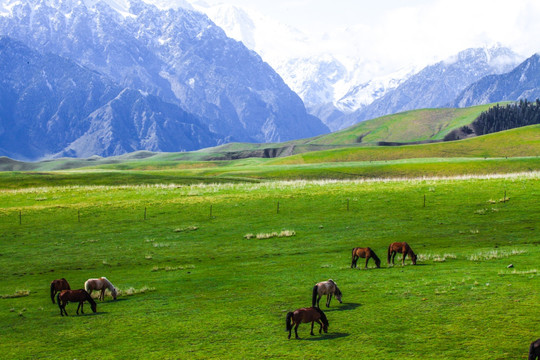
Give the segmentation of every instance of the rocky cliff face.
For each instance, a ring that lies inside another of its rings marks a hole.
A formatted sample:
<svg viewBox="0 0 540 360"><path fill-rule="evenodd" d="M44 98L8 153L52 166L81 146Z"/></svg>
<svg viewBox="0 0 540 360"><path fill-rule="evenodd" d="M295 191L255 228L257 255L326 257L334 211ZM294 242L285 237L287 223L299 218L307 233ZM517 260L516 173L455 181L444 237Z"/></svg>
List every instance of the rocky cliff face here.
<svg viewBox="0 0 540 360"><path fill-rule="evenodd" d="M53 54L41 54L19 42L3 36L0 40L0 153L18 159L32 160L57 156L69 156L116 155L142 149L157 151L175 151L192 150L218 144L218 138L194 116L187 113L176 105L166 103L154 96L141 94L138 90L131 90L120 87L106 77Z"/></svg>
<svg viewBox="0 0 540 360"><path fill-rule="evenodd" d="M466 107L481 104L498 102L503 101L514 101L522 99L526 99L533 101L540 98L540 55L535 54L522 63L513 70L504 74L487 76L467 87L455 100L451 105L457 107Z"/></svg>

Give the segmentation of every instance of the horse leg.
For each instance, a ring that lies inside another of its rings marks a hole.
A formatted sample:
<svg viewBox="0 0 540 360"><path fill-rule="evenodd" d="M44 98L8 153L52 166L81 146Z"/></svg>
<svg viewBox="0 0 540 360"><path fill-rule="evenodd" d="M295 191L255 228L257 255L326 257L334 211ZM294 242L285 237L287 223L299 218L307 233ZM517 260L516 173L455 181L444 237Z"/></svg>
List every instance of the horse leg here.
<svg viewBox="0 0 540 360"><path fill-rule="evenodd" d="M402 262L402 266L404 266L406 256L406 252L403 253Z"/></svg>
<svg viewBox="0 0 540 360"><path fill-rule="evenodd" d="M357 257L354 254L352 258L351 268L356 268Z"/></svg>
<svg viewBox="0 0 540 360"><path fill-rule="evenodd" d="M320 325L319 334L323 333L322 332L323 325L321 321L320 320L316 320L316 322Z"/></svg>
<svg viewBox="0 0 540 360"><path fill-rule="evenodd" d="M330 294L327 295L327 300L326 307L330 308L328 307L330 307L330 303L332 295Z"/></svg>
<svg viewBox="0 0 540 360"><path fill-rule="evenodd" d="M310 335L314 336L316 334L313 333L314 321L312 321L311 324L311 330Z"/></svg>
<svg viewBox="0 0 540 360"><path fill-rule="evenodd" d="M294 330L295 328L295 338L298 339L299 339L299 337L297 331L298 327L300 323L296 323Z"/></svg>
<svg viewBox="0 0 540 360"><path fill-rule="evenodd" d="M66 301L67 302L62 302L61 310L61 314L63 309L64 314L67 316L68 316L67 312L65 308L68 302Z"/></svg>
<svg viewBox="0 0 540 360"><path fill-rule="evenodd" d="M318 308L319 307L320 309L319 301L320 303L321 295L318 295L316 304Z"/></svg>
<svg viewBox="0 0 540 360"><path fill-rule="evenodd" d="M395 263L394 260L395 262L395 257L397 253L398 252L392 251L392 265L396 264Z"/></svg>
<svg viewBox="0 0 540 360"><path fill-rule="evenodd" d="M102 290L101 288L100 299L102 301L104 301L105 291L104 287Z"/></svg>
<svg viewBox="0 0 540 360"><path fill-rule="evenodd" d="M81 313L84 314L83 308L84 304L84 301L81 301L80 304L81 309Z"/></svg>
<svg viewBox="0 0 540 360"><path fill-rule="evenodd" d="M370 257L366 256L365 269L367 269L368 265L369 258Z"/></svg>

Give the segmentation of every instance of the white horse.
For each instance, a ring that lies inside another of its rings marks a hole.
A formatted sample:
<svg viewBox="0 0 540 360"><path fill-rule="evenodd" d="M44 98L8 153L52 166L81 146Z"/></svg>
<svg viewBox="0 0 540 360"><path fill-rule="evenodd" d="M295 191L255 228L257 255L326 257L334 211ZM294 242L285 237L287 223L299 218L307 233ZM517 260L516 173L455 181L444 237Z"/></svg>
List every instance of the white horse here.
<svg viewBox="0 0 540 360"><path fill-rule="evenodd" d="M116 300L117 294L117 290L113 284L105 277L95 278L89 279L85 282L84 287L87 292L91 294L93 290L97 290L101 291L98 298L103 302L105 295L105 290L108 289L111 293L114 300Z"/></svg>
<svg viewBox="0 0 540 360"><path fill-rule="evenodd" d="M332 295L335 295L336 299L341 303L342 294L340 290L332 279L330 279L327 281L320 282L315 285L313 289L312 304L313 307L319 307L319 302L322 296L323 295L327 295L326 307L329 307Z"/></svg>

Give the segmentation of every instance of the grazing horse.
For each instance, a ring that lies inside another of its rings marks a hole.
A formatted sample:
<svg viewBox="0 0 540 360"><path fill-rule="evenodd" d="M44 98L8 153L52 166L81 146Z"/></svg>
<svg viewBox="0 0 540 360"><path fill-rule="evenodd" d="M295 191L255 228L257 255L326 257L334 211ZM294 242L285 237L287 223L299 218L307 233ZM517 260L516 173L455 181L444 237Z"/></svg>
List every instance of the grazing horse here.
<svg viewBox="0 0 540 360"><path fill-rule="evenodd" d="M351 268L356 268L357 266L357 262L358 258L366 258L365 267L366 269L370 258L373 258L375 262L377 268L380 268L380 264L381 262L379 258L372 249L368 247L366 248L357 247L352 249L352 259Z"/></svg>
<svg viewBox="0 0 540 360"><path fill-rule="evenodd" d="M311 335L314 335L313 331L314 321L321 325L319 331L320 335L323 329L326 334L328 330L329 323L323 311L317 307L312 307L308 308L304 308L298 309L293 312L289 312L286 317L286 330L289 332L288 337L289 340L291 336L291 331L294 324L295 335L297 340L299 337L297 331L300 323L307 323L311 322Z"/></svg>
<svg viewBox="0 0 540 360"><path fill-rule="evenodd" d="M408 254L410 256L413 265L416 265L417 256L406 242L395 242L389 245L388 251L388 255L387 260L389 266L391 261L394 266L394 260L397 253L403 253L402 261L402 265L404 265L405 259Z"/></svg>
<svg viewBox="0 0 540 360"><path fill-rule="evenodd" d="M84 286L86 291L91 294L93 290L101 290L99 297L100 300L103 301L105 296L105 290L108 289L111 293L114 300L116 300L117 294L117 290L111 282L105 277L100 277L102 278L97 278L89 279L85 282Z"/></svg>
<svg viewBox="0 0 540 360"><path fill-rule="evenodd" d="M53 305L55 302L54 298L57 292L64 290L69 290L71 289L69 284L65 278L61 278L63 279L57 279L52 281L50 285L50 294Z"/></svg>
<svg viewBox="0 0 540 360"><path fill-rule="evenodd" d="M93 312L96 313L97 307L96 303L88 293L83 289L77 290L63 290L57 294L57 302L61 312L61 316L68 315L65 308L68 302L79 302L77 309L77 316L79 313L79 308L84 315L83 306L84 301L89 301L90 305Z"/></svg>
<svg viewBox="0 0 540 360"><path fill-rule="evenodd" d="M532 342L529 349L529 353L528 360L535 360L540 359L540 339L536 339L538 340Z"/></svg>
<svg viewBox="0 0 540 360"><path fill-rule="evenodd" d="M319 302L322 296L323 295L327 295L326 307L329 307L332 295L335 295L336 299L341 303L342 294L335 282L331 279L327 280L329 281L320 282L316 284L313 288L312 301L312 307L319 307Z"/></svg>

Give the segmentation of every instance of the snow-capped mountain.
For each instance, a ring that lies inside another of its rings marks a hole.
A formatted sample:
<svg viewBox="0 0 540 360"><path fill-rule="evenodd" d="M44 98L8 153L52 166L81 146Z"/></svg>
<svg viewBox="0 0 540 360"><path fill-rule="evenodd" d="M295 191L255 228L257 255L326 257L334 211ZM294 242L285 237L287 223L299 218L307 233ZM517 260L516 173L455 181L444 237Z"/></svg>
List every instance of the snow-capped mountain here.
<svg viewBox="0 0 540 360"><path fill-rule="evenodd" d="M224 141L234 138L241 141L274 142L326 133L329 129L316 118L308 114L300 98L286 85L278 74L255 53L229 37L206 16L198 12L186 9L184 1L178 1L176 9L162 9L138 0L3 0L0 6L0 33L20 41L34 49L59 55L106 76L121 87L137 90L175 104L195 115Z"/></svg>
<svg viewBox="0 0 540 360"><path fill-rule="evenodd" d="M347 116L342 120L345 126L351 125L360 121L409 110L424 108L434 108L448 106L466 87L487 75L504 73L512 69L521 61L520 57L508 48L498 47L467 49L444 61L428 66L402 83L396 88L390 91L367 106Z"/></svg>
<svg viewBox="0 0 540 360"><path fill-rule="evenodd" d="M504 74L487 76L467 87L454 101L451 105L457 107L466 107L481 104L505 101L515 101L525 99L532 101L540 98L540 54L535 54L526 60L510 72Z"/></svg>
<svg viewBox="0 0 540 360"><path fill-rule="evenodd" d="M315 39L290 26L285 25L252 10L224 4L213 6L192 2L194 8L208 15L214 22L225 30L228 36L242 42L249 48L255 51L277 71L291 89L295 91L303 100L309 112L319 117L332 131L341 128L340 124L333 121L327 114L344 113L351 113L367 105L396 87L414 73L414 68L410 68L372 79L366 79L366 69L374 66L364 62L361 57L340 56L330 53ZM320 111L323 107L326 111Z"/></svg>
<svg viewBox="0 0 540 360"><path fill-rule="evenodd" d="M17 159L28 160L59 156L89 157L93 155L110 156L142 149L153 151L185 151L216 145L219 139L194 116L187 113L176 105L167 103L155 96L142 94L138 91L122 88L106 77L53 54L41 54L18 41L5 37L0 37L0 154Z"/></svg>

